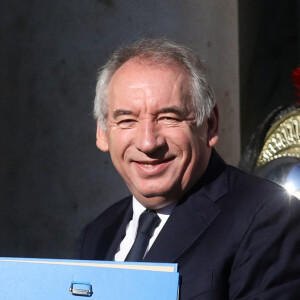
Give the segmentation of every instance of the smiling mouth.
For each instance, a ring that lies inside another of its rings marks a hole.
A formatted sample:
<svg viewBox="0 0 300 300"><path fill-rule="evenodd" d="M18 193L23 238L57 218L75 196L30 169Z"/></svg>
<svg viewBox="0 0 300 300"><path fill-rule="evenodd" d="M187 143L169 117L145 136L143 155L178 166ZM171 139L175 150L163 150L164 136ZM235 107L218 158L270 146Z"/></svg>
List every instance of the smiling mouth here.
<svg viewBox="0 0 300 300"><path fill-rule="evenodd" d="M147 167L151 167L156 165L159 163L155 164L143 163L138 163L141 165Z"/></svg>
<svg viewBox="0 0 300 300"><path fill-rule="evenodd" d="M149 162L137 161L134 162L136 163L143 166L147 167L151 167L166 163L167 163L175 158L168 158L168 159L153 161Z"/></svg>
<svg viewBox="0 0 300 300"><path fill-rule="evenodd" d="M164 172L169 165L169 161L170 162L175 159L173 157L167 159L151 161L135 161L133 162L140 174L143 174L148 177L149 176L158 175Z"/></svg>

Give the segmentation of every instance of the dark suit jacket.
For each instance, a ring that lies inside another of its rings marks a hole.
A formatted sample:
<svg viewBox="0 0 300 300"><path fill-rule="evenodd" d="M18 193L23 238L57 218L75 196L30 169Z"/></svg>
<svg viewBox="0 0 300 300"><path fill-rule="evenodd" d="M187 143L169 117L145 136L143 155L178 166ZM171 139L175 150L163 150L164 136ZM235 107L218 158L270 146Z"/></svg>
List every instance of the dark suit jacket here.
<svg viewBox="0 0 300 300"><path fill-rule="evenodd" d="M180 300L195 299L208 299L219 300L234 299L295 300L300 299L300 201L290 196L279 186L269 181L248 175L231 166L226 165L214 150L208 168L196 186L178 203L144 260L146 262L171 262L178 263L181 283L180 292ZM125 233L126 227L132 216L132 200L129 196L109 208L83 230L78 245L78 254L76 258L94 260L112 260Z"/></svg>

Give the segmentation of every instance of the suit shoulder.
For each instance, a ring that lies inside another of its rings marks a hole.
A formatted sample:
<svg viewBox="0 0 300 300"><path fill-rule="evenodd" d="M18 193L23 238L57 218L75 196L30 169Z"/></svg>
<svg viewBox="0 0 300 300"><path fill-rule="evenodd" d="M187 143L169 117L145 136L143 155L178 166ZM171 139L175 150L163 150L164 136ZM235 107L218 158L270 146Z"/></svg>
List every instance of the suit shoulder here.
<svg viewBox="0 0 300 300"><path fill-rule="evenodd" d="M248 205L258 208L263 206L270 202L274 208L279 207L290 206L292 202L294 207L300 206L300 201L294 197L289 194L283 187L276 183L267 179L246 173L232 166L228 166L228 182L229 192L239 198L239 201L243 202L247 202Z"/></svg>
<svg viewBox="0 0 300 300"><path fill-rule="evenodd" d="M286 191L283 187L276 183L267 179L259 177L255 175L249 174L235 167L228 165L227 170L228 168L229 180L229 185L234 187L237 188L245 188L249 189L251 187L257 187L253 190L256 191L257 189L261 190L274 191L279 192L277 191L286 192Z"/></svg>

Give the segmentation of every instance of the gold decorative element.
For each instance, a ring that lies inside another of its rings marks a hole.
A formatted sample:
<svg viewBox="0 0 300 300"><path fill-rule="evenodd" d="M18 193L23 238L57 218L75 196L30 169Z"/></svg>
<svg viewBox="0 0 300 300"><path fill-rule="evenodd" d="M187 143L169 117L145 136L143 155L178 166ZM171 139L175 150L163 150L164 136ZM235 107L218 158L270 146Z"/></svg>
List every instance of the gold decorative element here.
<svg viewBox="0 0 300 300"><path fill-rule="evenodd" d="M273 160L284 157L291 157L300 158L300 108L298 108L291 112L286 115L281 119L274 124L269 130L266 135L263 148L259 156L257 163L257 167L259 168L263 166Z"/></svg>

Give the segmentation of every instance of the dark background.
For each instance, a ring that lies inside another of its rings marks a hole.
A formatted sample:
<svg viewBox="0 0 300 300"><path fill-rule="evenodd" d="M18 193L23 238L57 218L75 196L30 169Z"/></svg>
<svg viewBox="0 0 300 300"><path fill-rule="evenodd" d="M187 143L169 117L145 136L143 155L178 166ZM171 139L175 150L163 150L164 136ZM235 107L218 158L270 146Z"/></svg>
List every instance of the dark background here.
<svg viewBox="0 0 300 300"><path fill-rule="evenodd" d="M299 0L287 0L289 1L277 0L273 1L269 0L258 1L254 0L244 0L238 1L239 7L239 24L240 94L241 143L243 153L249 141L250 136L256 129L257 125L263 122L268 114L279 106L293 104L297 98L294 92L295 90L291 80L291 73L300 63L300 46L299 42L300 34L300 4Z"/></svg>
<svg viewBox="0 0 300 300"><path fill-rule="evenodd" d="M0 130L0 256L72 258L74 243L81 228L110 204L113 196L115 200L128 193L126 188L112 167L109 156L100 152L95 146L95 122L92 116L92 104L98 67L103 63L114 48L124 42L133 41L142 36L154 37L160 34L176 40L185 41L175 19L180 18L181 7L170 7L158 1L106 1L12 0L0 2L0 35L1 39ZM299 6L299 1L259 0L238 1L239 21L241 145L244 150L251 134L268 113L279 105L292 103L295 99L289 73L299 64ZM122 19L118 17L120 9L124 11ZM105 42L100 38L105 35Z"/></svg>

